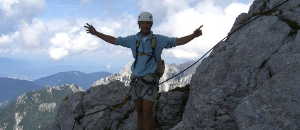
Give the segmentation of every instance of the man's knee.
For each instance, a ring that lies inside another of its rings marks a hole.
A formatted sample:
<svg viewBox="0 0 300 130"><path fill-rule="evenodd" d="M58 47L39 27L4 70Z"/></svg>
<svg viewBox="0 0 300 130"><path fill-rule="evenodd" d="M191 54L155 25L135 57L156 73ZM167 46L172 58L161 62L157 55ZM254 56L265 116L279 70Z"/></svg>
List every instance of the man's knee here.
<svg viewBox="0 0 300 130"><path fill-rule="evenodd" d="M142 104L143 106L142 101L143 100L137 100L135 103L135 109L137 113L142 113L143 109Z"/></svg>
<svg viewBox="0 0 300 130"><path fill-rule="evenodd" d="M153 106L154 102L146 100L144 100L143 103L143 108L142 112L143 110L143 115L147 117L148 117L152 116L153 112Z"/></svg>

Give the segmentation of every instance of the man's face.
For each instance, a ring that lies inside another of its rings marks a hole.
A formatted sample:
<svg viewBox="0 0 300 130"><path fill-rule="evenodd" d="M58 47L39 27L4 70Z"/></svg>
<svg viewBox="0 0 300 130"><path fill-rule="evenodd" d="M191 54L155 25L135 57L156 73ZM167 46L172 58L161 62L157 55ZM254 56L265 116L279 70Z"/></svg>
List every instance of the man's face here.
<svg viewBox="0 0 300 130"><path fill-rule="evenodd" d="M138 24L140 29L142 33L147 34L151 31L151 28L153 23L150 21L138 21Z"/></svg>

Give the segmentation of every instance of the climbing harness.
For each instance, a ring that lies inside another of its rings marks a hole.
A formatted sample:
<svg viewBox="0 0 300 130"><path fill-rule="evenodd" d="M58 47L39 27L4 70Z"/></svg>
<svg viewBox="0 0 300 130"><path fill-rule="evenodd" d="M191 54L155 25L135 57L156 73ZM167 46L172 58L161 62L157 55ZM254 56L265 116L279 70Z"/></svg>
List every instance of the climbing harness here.
<svg viewBox="0 0 300 130"><path fill-rule="evenodd" d="M142 99L146 94L148 95L152 95L154 90L154 89L158 89L158 85L159 81L157 80L160 78L154 77L155 75L151 76L153 75L148 75L141 77L134 77L132 74L130 85L133 89L135 94L137 97L137 99L135 100ZM137 88L137 87L141 87L141 85L147 85L148 88L140 95L136 92Z"/></svg>
<svg viewBox="0 0 300 130"><path fill-rule="evenodd" d="M130 99L131 101L131 96L129 95L132 89L132 86L130 86L130 90L128 91L127 95L123 101L121 103L105 107L105 108L98 110L94 112L88 113L81 116L75 118L73 123L72 130L74 129L76 122L79 124L80 124L80 119L82 119L84 117L92 115L109 109L113 111L121 107L126 104ZM226 40L227 39L234 33L242 28L248 24L252 22L261 16L265 14L268 14L274 12L276 8L278 8L290 0L286 0L278 4L269 10L259 13L255 14L251 17L249 19L247 22L241 25L229 33L228 35L218 42L219 43ZM176 77L184 72L193 66L200 61L215 48L218 44L217 44L214 46L203 55L195 62L183 70L160 83L156 83L159 85L160 85ZM152 51L152 57L150 56L149 60L153 57L155 58L154 52L155 44L157 43L153 43L153 41L151 46L153 50ZM137 49L140 43L137 40L136 45L137 43L136 52L137 52ZM137 56L138 54L136 53L135 59L137 60ZM134 65L135 67L136 62L135 60ZM160 97L160 94L159 95Z"/></svg>

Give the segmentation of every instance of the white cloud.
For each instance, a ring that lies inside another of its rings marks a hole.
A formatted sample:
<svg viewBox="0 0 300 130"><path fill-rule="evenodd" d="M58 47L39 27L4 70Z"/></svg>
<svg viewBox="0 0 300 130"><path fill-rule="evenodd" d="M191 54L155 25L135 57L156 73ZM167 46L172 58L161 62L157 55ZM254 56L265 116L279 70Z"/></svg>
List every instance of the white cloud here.
<svg viewBox="0 0 300 130"><path fill-rule="evenodd" d="M76 19L71 21L67 20L51 20L45 21L38 19L33 19L30 23L25 22L19 26L19 28L14 33L4 34L0 35L0 53L12 53L17 51L15 50L26 52L41 52L48 53L51 59L58 60L70 55L75 55L83 53L87 53L96 51L100 51L107 56L120 54L124 56L124 53L127 57L127 51L122 48L117 47L113 47L114 45L105 44L107 43L96 37L86 33L84 26L86 22L88 22L93 25L98 31L115 36L124 36L129 34L136 33L137 28L135 20L133 20L132 16L127 17L119 17L119 19L110 19L106 20L92 19L88 20L84 19Z"/></svg>
<svg viewBox="0 0 300 130"><path fill-rule="evenodd" d="M11 41L12 43L12 38L8 35L1 35L0 38L0 47L2 44L2 46L10 43Z"/></svg>
<svg viewBox="0 0 300 130"><path fill-rule="evenodd" d="M19 32L15 32L13 33L5 34L1 34L0 37L0 54L2 53L6 54L4 53L14 53L19 51L18 46L17 48L16 40L19 36Z"/></svg>
<svg viewBox="0 0 300 130"><path fill-rule="evenodd" d="M38 48L38 49L42 47L43 46L42 44L47 41L45 41L48 35L47 34L47 25L41 21L37 19L33 19L32 24L25 23L23 24L22 25L20 29L20 38L22 40L18 42L23 42L24 47L27 48L31 49L31 48L35 49Z"/></svg>
<svg viewBox="0 0 300 130"><path fill-rule="evenodd" d="M133 26L135 26L136 22L131 22L133 21L131 16L126 18L110 19L100 21L99 19L85 20L77 20L76 22L72 22L68 23L62 22L65 26L58 29L61 31L56 31L50 39L49 38L50 44L50 48L60 48L69 53L58 53L64 55L59 56L52 54L58 51L49 48L49 54L52 59L58 60L66 56L70 55L74 55L85 52L101 51L108 57L112 55L121 53L126 54L124 51L129 51L123 49L112 47L115 45L110 45L106 43L102 40L96 37L86 33L85 28L82 27L87 23L91 24L100 32L111 35L117 37L121 35L127 35L133 32L136 32Z"/></svg>
<svg viewBox="0 0 300 130"><path fill-rule="evenodd" d="M248 12L248 10L250 6L250 4L234 3L231 4L224 9L225 14L232 17L236 17L236 15L241 13L242 12Z"/></svg>
<svg viewBox="0 0 300 130"><path fill-rule="evenodd" d="M74 27L73 30L69 30L69 32L59 32L54 35L50 40L51 47L49 48L57 48L55 49L50 49L49 51L50 57L56 60L58 60L70 54L74 54L83 52L84 51L92 51L98 49L100 46L99 41L96 39L88 35L83 31L80 31L79 28ZM56 56L55 53L58 53Z"/></svg>
<svg viewBox="0 0 300 130"><path fill-rule="evenodd" d="M51 48L50 47L49 52L50 57L54 59L54 60L58 60L69 54L68 50L67 50L63 48Z"/></svg>
<svg viewBox="0 0 300 130"><path fill-rule="evenodd" d="M47 40L49 35L47 30L47 26L43 21L36 19L32 19L34 20L30 23L24 23L20 25L17 31L11 33L3 34L0 37L0 45L3 44L0 47L0 50L7 50L5 51L0 51L3 52L10 53L8 52L14 53L22 51L25 52L29 52L40 51L46 48L47 46L48 41Z"/></svg>
<svg viewBox="0 0 300 130"><path fill-rule="evenodd" d="M13 11L12 6L18 4L19 2L19 0L4 0L0 1L0 6L1 4L0 9L5 13L2 13L6 16L10 16L14 13L12 13Z"/></svg>
<svg viewBox="0 0 300 130"><path fill-rule="evenodd" d="M1 32L0 33L4 33L16 31L19 25L25 22L26 23L31 22L32 19L37 15L41 13L45 5L45 1L43 0L0 0L0 18L1 16L0 24L0 28Z"/></svg>
<svg viewBox="0 0 300 130"><path fill-rule="evenodd" d="M180 58L191 59L198 56L198 54L194 52L186 51L182 49L175 49L170 52L171 53L177 58Z"/></svg>
<svg viewBox="0 0 300 130"><path fill-rule="evenodd" d="M4 13L5 16L19 16L23 14L27 15L31 15L35 12L33 11L38 11L42 9L44 7L45 3L45 1L43 0L1 0L0 3L0 8Z"/></svg>
<svg viewBox="0 0 300 130"><path fill-rule="evenodd" d="M60 46L66 48L70 48L71 45L70 44L71 40L69 35L66 33L61 32L61 33L54 34L56 35L54 37L50 39L50 41L52 44L52 45L56 46Z"/></svg>

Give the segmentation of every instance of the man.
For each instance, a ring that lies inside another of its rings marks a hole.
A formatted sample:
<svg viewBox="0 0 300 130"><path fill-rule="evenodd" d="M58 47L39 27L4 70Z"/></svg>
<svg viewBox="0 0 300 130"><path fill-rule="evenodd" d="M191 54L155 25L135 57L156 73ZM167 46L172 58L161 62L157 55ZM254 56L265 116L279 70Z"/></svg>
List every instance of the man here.
<svg viewBox="0 0 300 130"><path fill-rule="evenodd" d="M161 70L160 70L163 63L161 59L161 53L164 48L171 48L176 46L183 45L187 43L193 39L202 35L201 26L197 29L191 34L184 37L179 38L169 37L152 33L151 28L153 24L153 18L151 13L147 12L142 12L138 18L138 24L141 31L136 34L125 37L121 37L115 38L115 37L98 32L92 25L86 24L87 32L100 38L107 42L115 45L119 45L131 49L135 60L131 68L132 72L131 79L131 84L133 88L131 95L135 103L135 109L137 113L137 126L138 130L154 130L156 125L154 117L153 106L156 100L158 93L158 85L159 79L162 75Z"/></svg>

